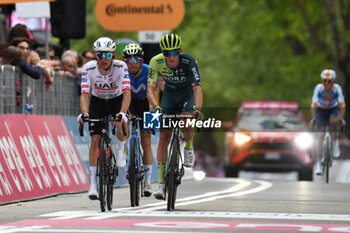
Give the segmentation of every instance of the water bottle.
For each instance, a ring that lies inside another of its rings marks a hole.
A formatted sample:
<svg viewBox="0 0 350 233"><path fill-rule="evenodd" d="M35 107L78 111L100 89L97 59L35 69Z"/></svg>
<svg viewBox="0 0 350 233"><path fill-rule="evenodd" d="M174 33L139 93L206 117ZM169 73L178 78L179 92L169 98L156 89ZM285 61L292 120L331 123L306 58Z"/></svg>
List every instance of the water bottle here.
<svg viewBox="0 0 350 233"><path fill-rule="evenodd" d="M25 108L25 114L31 114L32 113L33 105L31 105L27 104Z"/></svg>

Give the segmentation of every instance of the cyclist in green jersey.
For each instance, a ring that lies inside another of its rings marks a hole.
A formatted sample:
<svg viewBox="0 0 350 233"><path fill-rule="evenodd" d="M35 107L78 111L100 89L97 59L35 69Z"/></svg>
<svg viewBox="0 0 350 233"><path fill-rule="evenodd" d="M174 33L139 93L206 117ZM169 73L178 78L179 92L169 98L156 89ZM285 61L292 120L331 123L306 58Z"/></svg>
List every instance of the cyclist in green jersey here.
<svg viewBox="0 0 350 233"><path fill-rule="evenodd" d="M167 34L160 39L160 46L162 53L155 56L151 59L149 66L147 97L152 108L156 111L158 110L167 115L172 115L180 113L184 115L188 115L197 114L202 117L201 111L203 99L197 62L192 56L186 53L182 53L182 42L180 37L175 34ZM157 199L163 199L165 194L165 180L164 175L167 158L167 148L171 138L171 130L161 129L157 151L159 183L158 188L154 194ZM184 166L189 167L193 167L195 158L193 148L194 128L184 128L183 130L186 141L184 153ZM165 80L165 85L160 105L159 106L155 94L155 90L159 75Z"/></svg>

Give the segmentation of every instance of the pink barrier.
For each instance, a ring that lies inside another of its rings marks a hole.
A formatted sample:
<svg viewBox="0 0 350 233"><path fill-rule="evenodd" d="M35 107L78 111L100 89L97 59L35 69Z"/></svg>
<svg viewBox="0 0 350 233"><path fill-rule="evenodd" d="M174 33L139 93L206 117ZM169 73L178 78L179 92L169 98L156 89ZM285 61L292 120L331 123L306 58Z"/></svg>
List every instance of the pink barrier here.
<svg viewBox="0 0 350 233"><path fill-rule="evenodd" d="M89 181L72 140L64 120L63 116L47 116L25 115L19 114L17 115L0 115L0 203L8 202L45 196L50 194L79 191L87 190L89 186Z"/></svg>

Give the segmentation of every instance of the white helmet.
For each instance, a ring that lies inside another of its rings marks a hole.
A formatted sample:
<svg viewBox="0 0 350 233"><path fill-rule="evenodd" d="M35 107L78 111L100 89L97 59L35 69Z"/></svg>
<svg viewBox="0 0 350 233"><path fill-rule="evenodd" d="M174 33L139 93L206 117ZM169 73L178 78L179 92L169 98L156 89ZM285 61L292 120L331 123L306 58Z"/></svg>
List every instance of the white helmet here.
<svg viewBox="0 0 350 233"><path fill-rule="evenodd" d="M329 79L333 81L336 79L336 72L334 70L328 69L326 69L322 71L321 76L322 80L327 79Z"/></svg>
<svg viewBox="0 0 350 233"><path fill-rule="evenodd" d="M94 42L93 47L94 51L96 52L101 51L114 52L116 48L116 45L114 41L108 37L100 37Z"/></svg>

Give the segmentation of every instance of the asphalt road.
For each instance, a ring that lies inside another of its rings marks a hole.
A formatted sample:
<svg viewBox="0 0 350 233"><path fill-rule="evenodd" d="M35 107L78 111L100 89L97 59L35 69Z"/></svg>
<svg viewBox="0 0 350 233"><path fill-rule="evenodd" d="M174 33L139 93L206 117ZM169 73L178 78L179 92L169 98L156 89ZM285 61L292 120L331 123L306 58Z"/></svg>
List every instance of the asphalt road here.
<svg viewBox="0 0 350 233"><path fill-rule="evenodd" d="M71 232L122 233L177 232L187 233L198 232L322 232L350 232L350 182L336 181L339 171L334 166L332 178L329 184L325 183L322 177L315 177L315 182L300 182L288 178L274 177L259 179L255 177L231 179L207 178L201 181L185 180L179 187L175 211L166 211L166 202L157 200L152 197L142 199L140 207L130 207L128 186L116 188L114 192L114 210L103 213L99 211L99 201L89 201L86 192L82 193L61 195L32 201L9 204L0 206L0 232ZM337 161L337 167L342 167L346 161Z"/></svg>

